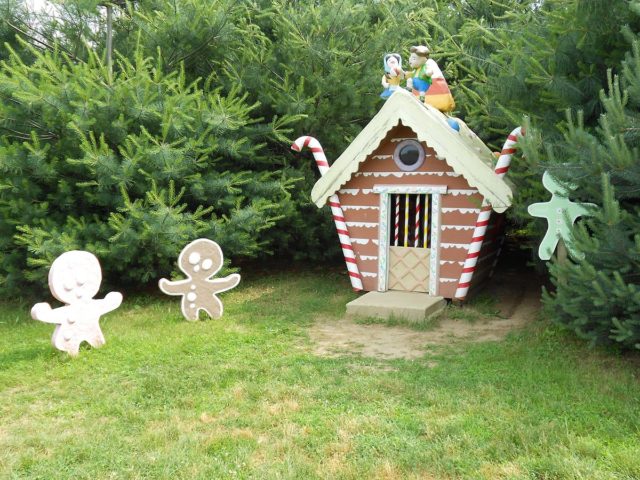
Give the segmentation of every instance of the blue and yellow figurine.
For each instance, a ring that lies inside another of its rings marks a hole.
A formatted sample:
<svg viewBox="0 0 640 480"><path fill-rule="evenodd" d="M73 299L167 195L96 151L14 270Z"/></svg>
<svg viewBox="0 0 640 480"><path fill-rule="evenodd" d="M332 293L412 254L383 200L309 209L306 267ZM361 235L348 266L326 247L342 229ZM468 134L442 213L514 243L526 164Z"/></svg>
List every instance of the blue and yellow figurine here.
<svg viewBox="0 0 640 480"><path fill-rule="evenodd" d="M424 101L425 95L431 84L431 78L433 73L428 67L427 62L429 51L427 47L423 46L413 46L410 50L409 64L411 69L407 74L407 87L412 90L413 94Z"/></svg>
<svg viewBox="0 0 640 480"><path fill-rule="evenodd" d="M412 70L406 73L407 79L407 87L423 102L443 112L451 112L455 107L455 102L442 72L438 65L433 59L429 58L429 49L425 46L412 46L410 50L409 64Z"/></svg>
<svg viewBox="0 0 640 480"><path fill-rule="evenodd" d="M384 56L383 63L385 72L382 78L381 84L386 89L381 93L380 97L385 100L390 97L395 90L399 88L401 81L404 77L404 73L402 69L402 60L400 55L396 53L389 53Z"/></svg>

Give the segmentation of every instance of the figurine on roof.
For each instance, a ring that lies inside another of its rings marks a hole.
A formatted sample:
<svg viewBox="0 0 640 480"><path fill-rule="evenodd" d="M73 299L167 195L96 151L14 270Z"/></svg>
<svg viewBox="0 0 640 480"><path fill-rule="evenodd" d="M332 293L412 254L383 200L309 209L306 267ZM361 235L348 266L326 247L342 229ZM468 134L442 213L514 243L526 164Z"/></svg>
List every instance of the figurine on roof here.
<svg viewBox="0 0 640 480"><path fill-rule="evenodd" d="M404 77L404 72L402 69L402 60L400 55L396 53L389 53L384 56L383 63L385 73L382 77L381 83L385 90L381 93L380 97L385 100L396 90L398 89L401 81Z"/></svg>
<svg viewBox="0 0 640 480"><path fill-rule="evenodd" d="M410 50L411 54L409 58L409 63L412 69L411 71L406 73L407 79L407 87L412 90L413 94L418 97L426 104L430 105L443 112L449 112L455 108L455 103L445 78L437 63L429 57L429 49L425 46L413 46Z"/></svg>
<svg viewBox="0 0 640 480"><path fill-rule="evenodd" d="M407 88L412 90L413 94L423 100L431 84L432 72L427 64L429 53L429 49L425 46L414 46L410 48L409 64L412 69L406 73L407 79Z"/></svg>

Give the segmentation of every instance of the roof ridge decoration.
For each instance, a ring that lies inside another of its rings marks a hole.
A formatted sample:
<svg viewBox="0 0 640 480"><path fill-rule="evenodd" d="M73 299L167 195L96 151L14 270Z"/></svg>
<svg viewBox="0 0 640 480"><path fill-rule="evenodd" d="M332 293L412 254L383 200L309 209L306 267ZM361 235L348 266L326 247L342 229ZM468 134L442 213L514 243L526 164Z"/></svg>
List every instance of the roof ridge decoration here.
<svg viewBox="0 0 640 480"><path fill-rule="evenodd" d="M315 184L311 193L312 201L319 207L325 205L329 197L336 192L358 171L359 165L371 155L385 138L390 129L401 123L414 131L419 141L424 142L435 151L437 156L444 159L453 170L464 177L471 187L477 188L481 195L486 198L496 212L503 212L511 205L512 191L508 184L495 173L492 165L493 155L491 151L464 122L459 121L461 131L457 132L450 127L444 114L431 106L422 104L411 94L399 88L384 104L379 111L357 136L323 176Z"/></svg>

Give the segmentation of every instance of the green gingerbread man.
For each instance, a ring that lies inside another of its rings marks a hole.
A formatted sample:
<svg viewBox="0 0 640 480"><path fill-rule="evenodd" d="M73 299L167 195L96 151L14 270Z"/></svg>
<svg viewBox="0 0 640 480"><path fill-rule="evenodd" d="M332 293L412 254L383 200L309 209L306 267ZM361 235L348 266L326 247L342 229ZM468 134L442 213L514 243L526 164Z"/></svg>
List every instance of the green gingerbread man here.
<svg viewBox="0 0 640 480"><path fill-rule="evenodd" d="M546 218L548 223L548 229L539 247L538 253L541 260L549 260L556 248L560 239L562 239L572 255L575 256L575 252L572 249L571 245L568 241L571 227L579 216L589 215L588 207L595 207L595 204L585 203L575 203L568 199L569 190L563 186L547 171L545 171L542 180L544 187L553 194L551 200L547 202L531 204L528 208L529 214L535 217ZM568 216L569 222L565 221Z"/></svg>

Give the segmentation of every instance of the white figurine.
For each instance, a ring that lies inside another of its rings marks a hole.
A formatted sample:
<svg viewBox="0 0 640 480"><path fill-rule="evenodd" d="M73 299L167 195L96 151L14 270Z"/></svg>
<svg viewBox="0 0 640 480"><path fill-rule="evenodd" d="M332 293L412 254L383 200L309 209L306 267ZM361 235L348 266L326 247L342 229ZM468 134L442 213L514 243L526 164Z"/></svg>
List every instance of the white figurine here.
<svg viewBox="0 0 640 480"><path fill-rule="evenodd" d="M102 278L100 265L97 258L91 253L84 251L70 251L64 253L55 259L49 271L49 287L54 297L67 305L53 309L45 302L34 305L31 310L32 318L43 322L57 324L52 337L53 346L74 356L78 354L80 345L84 340L94 347L99 347L105 344L105 340L99 324L100 316L116 309L121 305L123 297L120 292L109 292L103 300L92 298L98 293Z"/></svg>
<svg viewBox="0 0 640 480"><path fill-rule="evenodd" d="M175 281L170 281L164 278L159 281L159 287L163 293L170 295L182 295L181 309L184 317L190 321L198 320L199 311L203 309L211 318L220 318L223 313L223 304L215 294L226 291L237 286L240 280L240 274L234 274L218 279L209 279L219 271L223 264L223 254L218 244L208 239L201 238L189 243L181 252L178 259L178 264L181 270L187 275L187 279Z"/></svg>
<svg viewBox="0 0 640 480"><path fill-rule="evenodd" d="M389 98L394 91L398 89L402 79L404 78L404 73L402 69L402 60L400 55L396 53L389 53L384 56L383 61L384 70L385 72L381 80L381 84L385 90L380 95L381 98L385 99Z"/></svg>

